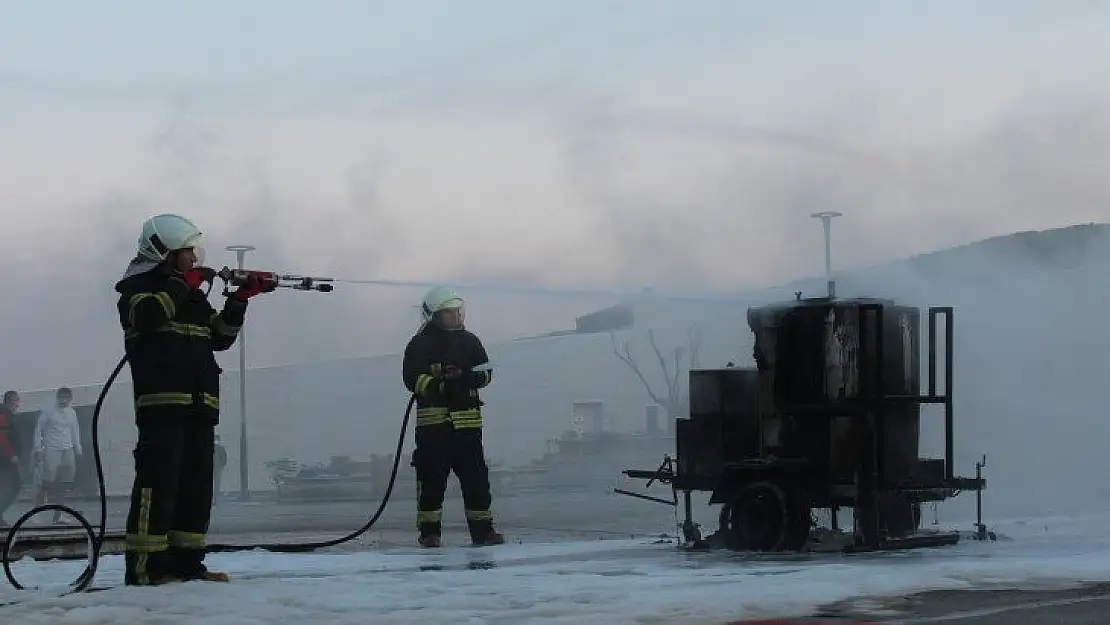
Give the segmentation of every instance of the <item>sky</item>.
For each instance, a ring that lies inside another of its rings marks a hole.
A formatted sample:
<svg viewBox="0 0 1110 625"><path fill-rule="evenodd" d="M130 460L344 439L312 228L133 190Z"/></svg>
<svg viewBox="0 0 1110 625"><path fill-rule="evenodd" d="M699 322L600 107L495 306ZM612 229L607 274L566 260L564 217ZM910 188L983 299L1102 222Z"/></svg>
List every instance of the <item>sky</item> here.
<svg viewBox="0 0 1110 625"><path fill-rule="evenodd" d="M374 278L581 288L716 292L777 283L822 270L821 228L808 214L829 209L846 213L834 223L834 264L845 268L872 264L1013 231L1106 220L1110 84L1110 4L1078 1L874 2L609 1L517 2L194 2L179 5L104 0L96 3L0 1L0 196L9 274L0 324L0 386L26 389L97 382L123 351L112 286L133 254L142 219L159 212L179 212L195 219L209 239L208 264L233 264L223 246L242 242L258 246L247 262L258 268L352 279ZM251 304L250 363L259 366L400 351L417 322L415 311L423 290L341 285L332 295L280 292ZM614 297L514 296L468 292L469 324L490 342L571 325L574 316L614 302Z"/></svg>

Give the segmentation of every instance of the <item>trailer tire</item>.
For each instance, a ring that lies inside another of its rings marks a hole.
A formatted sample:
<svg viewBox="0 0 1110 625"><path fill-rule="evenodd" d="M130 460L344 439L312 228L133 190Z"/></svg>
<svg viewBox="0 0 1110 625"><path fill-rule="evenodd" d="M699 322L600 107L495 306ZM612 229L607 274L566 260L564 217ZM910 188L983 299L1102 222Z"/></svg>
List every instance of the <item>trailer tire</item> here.
<svg viewBox="0 0 1110 625"><path fill-rule="evenodd" d="M764 481L750 484L722 509L721 524L726 533L729 549L764 552L783 551L800 551L809 539L811 516L810 506L804 504L801 497L773 482Z"/></svg>

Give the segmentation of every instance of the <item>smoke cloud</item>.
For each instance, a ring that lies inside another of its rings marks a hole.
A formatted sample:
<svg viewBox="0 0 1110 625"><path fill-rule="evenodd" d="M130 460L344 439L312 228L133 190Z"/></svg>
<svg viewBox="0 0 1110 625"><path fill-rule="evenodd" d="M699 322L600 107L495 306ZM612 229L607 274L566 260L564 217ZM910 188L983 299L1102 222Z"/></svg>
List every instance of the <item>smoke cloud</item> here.
<svg viewBox="0 0 1110 625"><path fill-rule="evenodd" d="M481 115L473 133L459 126L473 115L443 113L434 124L403 114L372 140L357 136L327 147L346 127L323 127L317 139L302 141L304 130L292 125L287 147L179 102L147 143L143 167L95 197L68 201L65 232L43 237L44 229L22 233L39 241L34 247L12 245L22 267L13 287L23 304L9 308L3 321L13 343L35 336L20 364L3 373L16 382L36 385L59 376L72 382L91 381L108 354L118 349L110 285L131 255L142 218L159 211L192 214L208 232L210 262L232 264L223 246L246 240L257 247L248 264L282 271L346 277L635 290L735 291L786 281L821 267L820 226L807 216L815 210L838 209L849 215L834 223L834 261L839 267L870 264L1015 229L1059 224L1052 215L1067 215L1070 223L1096 220L1109 195L1098 165L1107 161L1107 99L1056 93L1030 98L993 121L945 144L898 143L854 145L827 133L748 126L707 114L639 110L598 89L579 87L582 97L550 103L539 126L528 111L494 125ZM252 363L265 364L393 351L414 325L421 288L386 290L343 285L333 296L281 293L252 308L253 332L284 337L252 342ZM520 330L565 327L578 315L616 299L521 298L492 310L474 300L472 322L496 318L503 340ZM59 330L38 311L42 305L77 316ZM36 355L69 352L70 369ZM453 138L449 144L428 143L440 131Z"/></svg>

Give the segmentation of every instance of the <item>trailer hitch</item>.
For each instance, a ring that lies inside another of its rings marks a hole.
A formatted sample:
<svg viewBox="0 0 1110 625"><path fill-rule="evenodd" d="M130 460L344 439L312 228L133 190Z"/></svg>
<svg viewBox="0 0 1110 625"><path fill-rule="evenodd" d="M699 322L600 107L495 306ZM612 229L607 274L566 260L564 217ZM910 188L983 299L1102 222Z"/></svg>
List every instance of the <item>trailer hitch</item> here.
<svg viewBox="0 0 1110 625"><path fill-rule="evenodd" d="M673 459L667 454L660 466L653 471L631 469L622 472L627 476L636 479L648 479L646 486L648 488L657 480L662 484L670 484L675 476L673 465ZM668 500L618 488L614 488L613 492L671 506L677 506L677 500Z"/></svg>
<svg viewBox="0 0 1110 625"><path fill-rule="evenodd" d="M618 488L614 488L612 492L619 494L625 495L638 498L671 506L676 506L676 502L652 496L625 490Z"/></svg>
<svg viewBox="0 0 1110 625"><path fill-rule="evenodd" d="M657 480L663 484L671 484L675 476L675 472L673 466L673 459L667 454L660 466L654 471L631 469L623 471L623 474L634 479L648 479L646 487L650 488L651 484Z"/></svg>

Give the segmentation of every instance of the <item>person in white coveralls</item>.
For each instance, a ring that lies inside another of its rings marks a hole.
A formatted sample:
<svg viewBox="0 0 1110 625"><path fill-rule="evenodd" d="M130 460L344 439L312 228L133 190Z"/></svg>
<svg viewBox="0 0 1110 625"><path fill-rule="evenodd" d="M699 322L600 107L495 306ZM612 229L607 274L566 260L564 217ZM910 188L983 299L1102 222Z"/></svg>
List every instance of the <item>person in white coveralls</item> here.
<svg viewBox="0 0 1110 625"><path fill-rule="evenodd" d="M59 504L63 502L65 489L74 480L77 460L82 454L80 428L75 410L71 407L72 391L64 387L57 390L55 406L44 409L38 418L32 440L32 450L34 462L41 470L41 481L35 500L35 505L40 506L47 502ZM56 524L61 522L61 512L56 510L52 521Z"/></svg>

